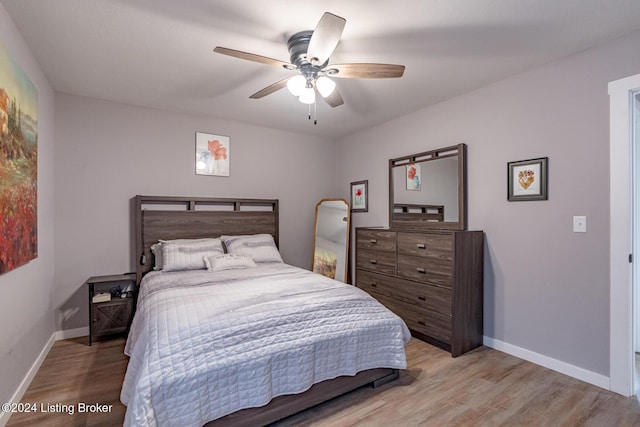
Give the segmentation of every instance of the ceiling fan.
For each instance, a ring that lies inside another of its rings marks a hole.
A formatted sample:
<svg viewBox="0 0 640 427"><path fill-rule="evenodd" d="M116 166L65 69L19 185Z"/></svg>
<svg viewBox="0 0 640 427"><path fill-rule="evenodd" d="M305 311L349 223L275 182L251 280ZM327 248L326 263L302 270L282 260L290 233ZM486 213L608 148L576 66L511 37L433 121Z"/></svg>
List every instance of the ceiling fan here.
<svg viewBox="0 0 640 427"><path fill-rule="evenodd" d="M266 87L250 96L251 99L258 99L275 92L287 86L290 91L299 98L300 102L307 104L315 104L316 93L319 93L323 100L333 108L341 105L345 102L340 94L335 88L335 82L330 78L395 78L402 77L405 67L401 65L370 63L329 64L329 59L339 42L346 23L345 19L325 11L314 31L303 31L296 33L290 37L287 44L291 62L286 62L255 54L222 47L215 47L214 52L242 59L298 71L295 76L285 78Z"/></svg>

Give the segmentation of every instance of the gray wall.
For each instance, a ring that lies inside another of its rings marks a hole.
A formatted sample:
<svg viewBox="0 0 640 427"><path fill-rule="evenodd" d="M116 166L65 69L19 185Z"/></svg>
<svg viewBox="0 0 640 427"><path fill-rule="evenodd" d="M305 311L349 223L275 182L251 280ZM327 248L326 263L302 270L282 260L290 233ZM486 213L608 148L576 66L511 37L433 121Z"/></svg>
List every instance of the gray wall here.
<svg viewBox="0 0 640 427"><path fill-rule="evenodd" d="M89 276L134 271L133 256L131 252L130 199L137 194L150 195L186 195L214 197L275 198L280 199L280 246L285 262L305 268L311 268L312 233L316 201L331 196L335 185L331 174L326 173L325 166L332 163L332 143L315 137L278 131L210 117L169 112L56 93L56 174L56 287L58 291L52 298L59 309L58 328L71 329L88 325L86 291L81 285ZM214 133L230 136L230 177L221 177L195 175L195 131Z"/></svg>
<svg viewBox="0 0 640 427"><path fill-rule="evenodd" d="M541 67L359 133L340 141L338 156L342 182L369 179L369 212L353 214L353 226L388 225L387 196L387 159L463 142L468 144L469 229L485 230L485 336L602 374L609 375L609 117L607 82L640 72L640 58L637 54L640 32L630 36ZM549 201L507 203L506 162L549 156ZM587 215L588 234L572 233L572 215Z"/></svg>
<svg viewBox="0 0 640 427"><path fill-rule="evenodd" d="M54 331L53 316L50 298L53 286L54 263L53 240L54 167L53 163L54 143L54 94L36 61L2 5L0 5L0 43L31 80L38 92L38 228L38 258L26 264L0 276L0 287L2 294L0 301L0 380L0 402L8 402Z"/></svg>

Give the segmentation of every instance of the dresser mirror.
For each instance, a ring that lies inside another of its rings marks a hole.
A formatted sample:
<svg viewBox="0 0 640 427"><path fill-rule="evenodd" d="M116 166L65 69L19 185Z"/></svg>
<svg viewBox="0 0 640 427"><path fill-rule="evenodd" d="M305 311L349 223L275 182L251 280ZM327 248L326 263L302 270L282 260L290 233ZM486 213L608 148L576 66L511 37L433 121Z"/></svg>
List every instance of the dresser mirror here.
<svg viewBox="0 0 640 427"><path fill-rule="evenodd" d="M348 246L350 230L350 211L349 204L343 199L322 199L317 204L314 231L312 271L342 282L346 282L348 265Z"/></svg>
<svg viewBox="0 0 640 427"><path fill-rule="evenodd" d="M389 160L389 196L390 224L391 228L410 229L433 229L466 230L466 144L459 145L442 148Z"/></svg>

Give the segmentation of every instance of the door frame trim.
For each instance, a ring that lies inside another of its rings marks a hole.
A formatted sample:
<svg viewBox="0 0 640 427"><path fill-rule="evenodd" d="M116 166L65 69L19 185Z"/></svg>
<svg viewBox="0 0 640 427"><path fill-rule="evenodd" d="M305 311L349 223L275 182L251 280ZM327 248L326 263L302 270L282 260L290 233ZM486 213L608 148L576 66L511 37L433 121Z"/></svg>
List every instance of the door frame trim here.
<svg viewBox="0 0 640 427"><path fill-rule="evenodd" d="M632 240L633 163L633 146L631 140L631 100L630 93L640 87L640 74L608 83L608 89L610 100L610 374L610 390L625 396L634 395L633 372L633 310L632 265L629 261L629 254L632 254Z"/></svg>

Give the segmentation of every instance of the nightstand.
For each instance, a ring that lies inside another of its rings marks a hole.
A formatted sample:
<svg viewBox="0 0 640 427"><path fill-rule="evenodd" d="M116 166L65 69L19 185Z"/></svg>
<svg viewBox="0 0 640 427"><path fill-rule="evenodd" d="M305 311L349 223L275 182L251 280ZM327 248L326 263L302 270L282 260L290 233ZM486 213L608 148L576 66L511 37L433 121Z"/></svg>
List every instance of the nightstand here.
<svg viewBox="0 0 640 427"><path fill-rule="evenodd" d="M90 277L86 282L88 286L89 316L89 340L88 345L91 345L94 337L116 334L127 332L131 322L135 308L136 289L135 285L136 279L136 273L127 273L118 275L98 276ZM112 295L111 291L117 289L123 290L129 286L134 290L131 294L124 298L119 295ZM98 294L111 295L110 299L100 301Z"/></svg>

